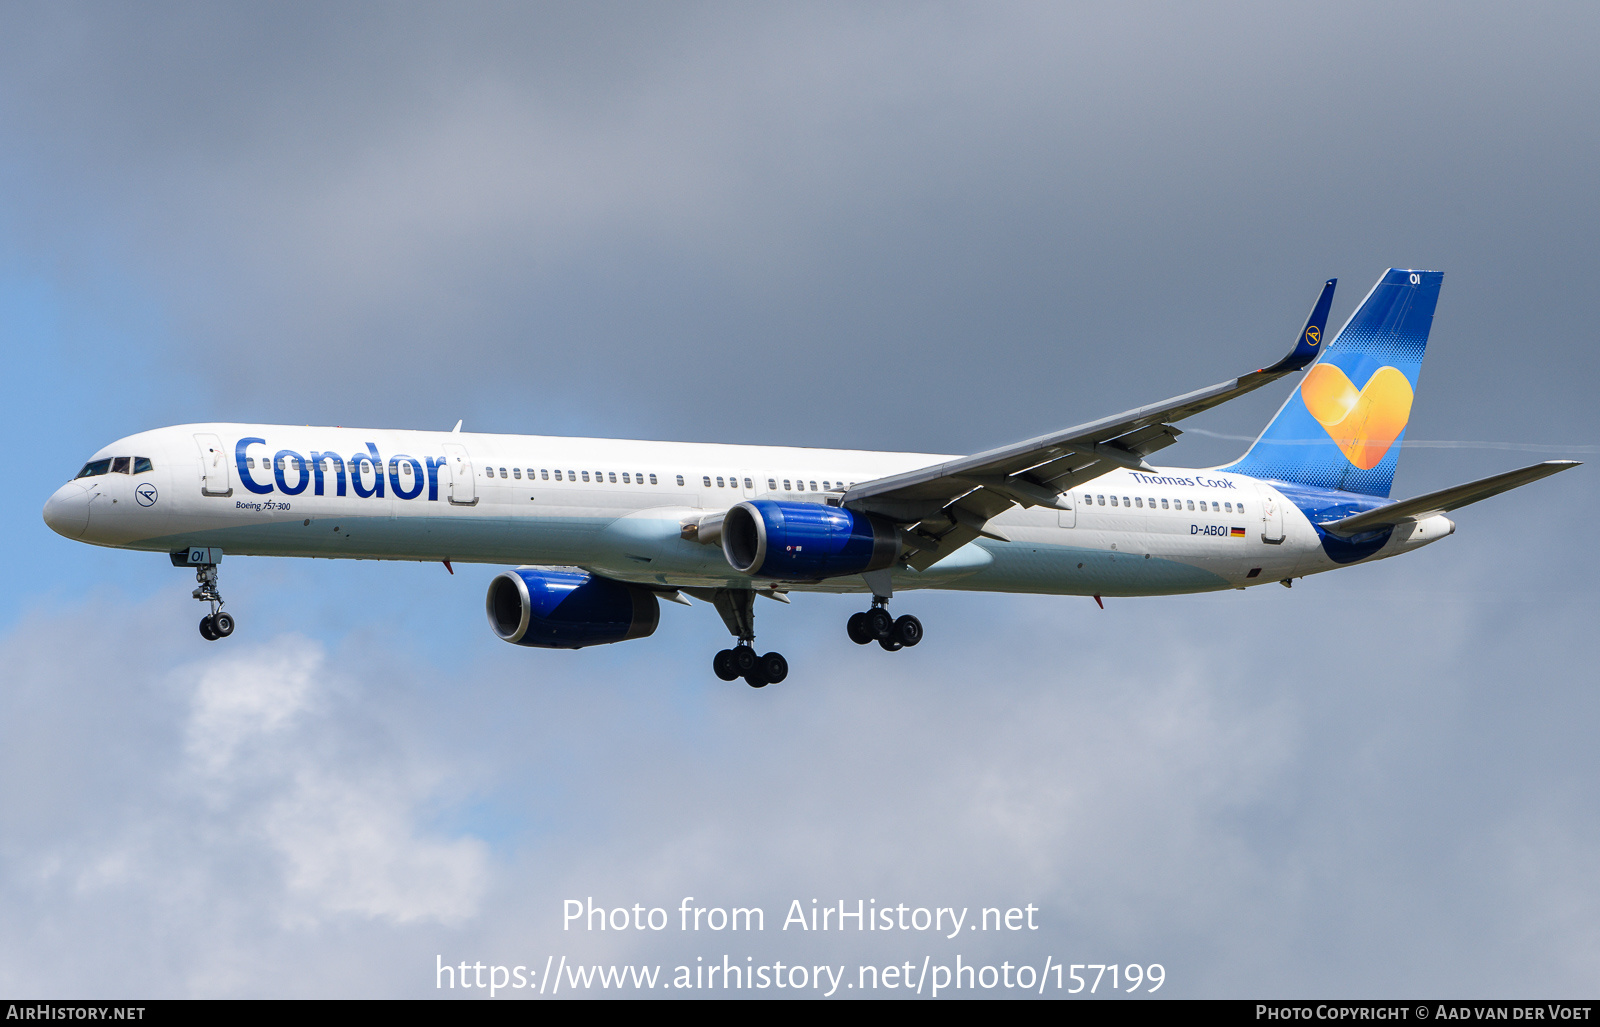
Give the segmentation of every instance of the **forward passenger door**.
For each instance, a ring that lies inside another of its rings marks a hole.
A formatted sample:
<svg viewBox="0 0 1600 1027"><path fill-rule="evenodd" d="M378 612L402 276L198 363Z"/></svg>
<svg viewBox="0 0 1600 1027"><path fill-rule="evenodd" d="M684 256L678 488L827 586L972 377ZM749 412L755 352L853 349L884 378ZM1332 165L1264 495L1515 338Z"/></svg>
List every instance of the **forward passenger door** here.
<svg viewBox="0 0 1600 1027"><path fill-rule="evenodd" d="M197 433L194 437L199 451L201 467L201 491L204 496L223 497L232 495L230 461L218 435Z"/></svg>

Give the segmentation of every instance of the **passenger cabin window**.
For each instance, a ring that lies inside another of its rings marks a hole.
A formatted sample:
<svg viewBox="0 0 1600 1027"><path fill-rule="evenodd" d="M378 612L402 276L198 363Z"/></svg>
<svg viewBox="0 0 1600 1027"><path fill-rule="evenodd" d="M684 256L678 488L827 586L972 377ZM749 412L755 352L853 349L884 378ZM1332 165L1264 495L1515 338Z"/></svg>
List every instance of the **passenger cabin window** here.
<svg viewBox="0 0 1600 1027"><path fill-rule="evenodd" d="M1233 512L1233 505L1230 501L1224 504L1225 512Z"/></svg>
<svg viewBox="0 0 1600 1027"><path fill-rule="evenodd" d="M751 478L744 478L744 486L747 490L753 488L753 484Z"/></svg>
<svg viewBox="0 0 1600 1027"><path fill-rule="evenodd" d="M657 484L657 480L656 475L653 473L649 475L649 483L653 485Z"/></svg>
<svg viewBox="0 0 1600 1027"><path fill-rule="evenodd" d="M1114 507L1118 506L1118 498L1113 494L1110 498L1110 505Z"/></svg>
<svg viewBox="0 0 1600 1027"><path fill-rule="evenodd" d="M630 477L629 472L622 472L622 482L626 484L630 483Z"/></svg>
<svg viewBox="0 0 1600 1027"><path fill-rule="evenodd" d="M817 481L810 481L810 491L818 491Z"/></svg>
<svg viewBox="0 0 1600 1027"><path fill-rule="evenodd" d="M1141 497L1136 497L1135 502L1137 507L1143 509L1143 501Z"/></svg>
<svg viewBox="0 0 1600 1027"><path fill-rule="evenodd" d="M769 478L768 485L768 491L777 491L777 484L775 479Z"/></svg>
<svg viewBox="0 0 1600 1027"><path fill-rule="evenodd" d="M522 477L522 472L520 468L513 468L513 478L520 480Z"/></svg>
<svg viewBox="0 0 1600 1027"><path fill-rule="evenodd" d="M1106 498L1103 494L1098 496L1098 505L1102 506L1106 506Z"/></svg>
<svg viewBox="0 0 1600 1027"><path fill-rule="evenodd" d="M724 484L724 480L722 476L718 476L716 479L716 486L719 488L725 487Z"/></svg>
<svg viewBox="0 0 1600 1027"><path fill-rule="evenodd" d="M617 476L616 472L609 472L609 479L610 483L617 483Z"/></svg>
<svg viewBox="0 0 1600 1027"><path fill-rule="evenodd" d="M787 479L783 480L783 491L793 491L791 487L791 481Z"/></svg>
<svg viewBox="0 0 1600 1027"><path fill-rule="evenodd" d="M589 472L585 470L582 474L582 481L587 482L589 481Z"/></svg>

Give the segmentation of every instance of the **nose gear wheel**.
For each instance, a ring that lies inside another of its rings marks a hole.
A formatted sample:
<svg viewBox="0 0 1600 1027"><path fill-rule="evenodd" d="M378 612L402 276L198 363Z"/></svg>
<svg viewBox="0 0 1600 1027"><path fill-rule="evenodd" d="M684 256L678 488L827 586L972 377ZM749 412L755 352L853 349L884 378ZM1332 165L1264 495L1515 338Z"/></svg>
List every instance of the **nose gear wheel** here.
<svg viewBox="0 0 1600 1027"><path fill-rule="evenodd" d="M210 604L211 612L200 620L199 632L207 641L215 641L230 636L236 627L233 616L223 611L224 602L218 588L218 566L213 563L196 566L197 586L192 593L193 599Z"/></svg>

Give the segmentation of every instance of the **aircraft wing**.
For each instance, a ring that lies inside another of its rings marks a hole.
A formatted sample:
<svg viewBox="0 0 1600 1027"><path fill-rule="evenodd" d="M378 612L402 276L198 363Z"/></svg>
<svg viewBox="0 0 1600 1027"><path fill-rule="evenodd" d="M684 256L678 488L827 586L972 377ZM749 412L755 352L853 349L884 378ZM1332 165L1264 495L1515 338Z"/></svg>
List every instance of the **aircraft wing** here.
<svg viewBox="0 0 1600 1027"><path fill-rule="evenodd" d="M1350 536L1457 509L1542 478L1579 465L1578 461L1555 459L1403 501L1320 525L1325 531L1342 536Z"/></svg>
<svg viewBox="0 0 1600 1027"><path fill-rule="evenodd" d="M956 460L855 485L844 494L840 504L851 509L880 514L908 526L902 538L915 552L906 562L922 570L979 536L1000 538L984 528L987 521L1012 506L1064 506L1063 493L1115 466L1150 469L1143 458L1173 443L1182 432L1170 423L1229 401L1304 368L1318 356L1336 281L1328 279L1292 351L1276 364L1207 388L1075 427Z"/></svg>

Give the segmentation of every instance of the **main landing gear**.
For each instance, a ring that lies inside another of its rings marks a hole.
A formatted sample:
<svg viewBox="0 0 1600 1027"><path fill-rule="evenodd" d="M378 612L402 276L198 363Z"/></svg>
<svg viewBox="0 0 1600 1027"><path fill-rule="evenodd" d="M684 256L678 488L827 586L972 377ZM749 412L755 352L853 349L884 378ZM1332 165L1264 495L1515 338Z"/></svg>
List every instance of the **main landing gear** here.
<svg viewBox="0 0 1600 1027"><path fill-rule="evenodd" d="M758 656L754 647L753 612L755 593L752 589L717 589L712 596L712 601L737 643L733 648L719 651L713 659L713 672L723 681L732 681L742 677L751 688L760 688L782 682L788 674L787 659L775 651Z"/></svg>
<svg viewBox="0 0 1600 1027"><path fill-rule="evenodd" d="M876 640L884 650L891 652L918 644L923 639L923 628L919 619L911 615L903 615L896 620L886 608L888 600L882 596L874 596L872 606L869 610L852 614L847 622L847 631L851 640L863 646Z"/></svg>
<svg viewBox="0 0 1600 1027"><path fill-rule="evenodd" d="M719 651L713 659L713 670L721 680L730 681L743 677L747 684L756 689L781 682L787 677L788 669L786 658L779 653L773 652L758 656L753 646L753 639L741 639L734 648Z"/></svg>

